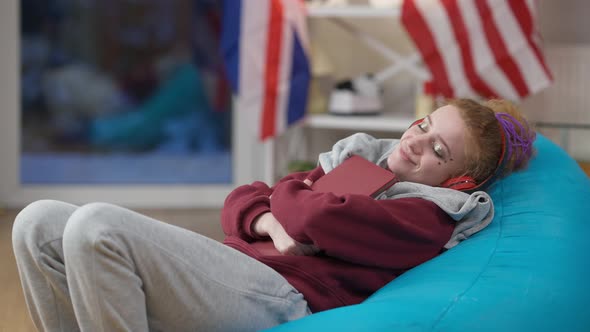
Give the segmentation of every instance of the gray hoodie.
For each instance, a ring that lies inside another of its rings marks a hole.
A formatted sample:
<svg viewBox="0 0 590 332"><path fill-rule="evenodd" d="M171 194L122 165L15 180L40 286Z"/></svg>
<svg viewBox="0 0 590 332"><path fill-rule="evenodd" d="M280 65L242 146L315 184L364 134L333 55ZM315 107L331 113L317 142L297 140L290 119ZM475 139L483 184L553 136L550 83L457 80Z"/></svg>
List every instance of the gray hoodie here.
<svg viewBox="0 0 590 332"><path fill-rule="evenodd" d="M409 182L398 182L379 196L378 199L420 198L434 202L452 218L457 222L451 238L444 247L450 249L473 234L484 228L492 221L494 214L493 202L488 194L482 190L469 194L452 189L431 186ZM387 158L400 141L396 139L377 139L365 133L358 133L341 140L336 143L330 152L320 153L319 162L326 174L352 155L359 155L383 167L387 167Z"/></svg>

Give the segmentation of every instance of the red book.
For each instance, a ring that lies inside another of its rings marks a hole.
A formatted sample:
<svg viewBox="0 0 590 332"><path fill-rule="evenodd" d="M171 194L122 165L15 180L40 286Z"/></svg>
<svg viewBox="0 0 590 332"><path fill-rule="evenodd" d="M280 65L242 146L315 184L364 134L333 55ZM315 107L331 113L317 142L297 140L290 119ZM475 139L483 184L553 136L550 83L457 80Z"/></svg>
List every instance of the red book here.
<svg viewBox="0 0 590 332"><path fill-rule="evenodd" d="M363 194L375 198L384 191L397 182L396 177L392 172L377 165L357 155L353 155L347 159L341 164L320 178L312 184L311 188L316 191L325 192L331 192L337 195L350 194Z"/></svg>
<svg viewBox="0 0 590 332"><path fill-rule="evenodd" d="M390 171L379 166L357 155L353 155L331 171L326 174L313 183L311 187L313 190L323 192L332 192L338 195L349 194L353 193L367 195L374 198L397 182L395 175ZM271 239L266 241L256 241L251 244L261 255L268 256L276 256L281 255L276 249Z"/></svg>

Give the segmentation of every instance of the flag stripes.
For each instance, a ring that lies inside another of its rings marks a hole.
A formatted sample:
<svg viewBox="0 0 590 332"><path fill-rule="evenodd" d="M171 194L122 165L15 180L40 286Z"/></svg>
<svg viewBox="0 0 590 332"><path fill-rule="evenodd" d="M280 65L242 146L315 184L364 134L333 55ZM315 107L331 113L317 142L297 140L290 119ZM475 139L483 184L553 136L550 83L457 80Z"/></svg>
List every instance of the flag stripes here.
<svg viewBox="0 0 590 332"><path fill-rule="evenodd" d="M519 0L403 0L401 22L416 45L432 75L437 92L447 97L499 97L517 101L541 90L551 84L552 77L541 51L540 38L535 28L534 11L534 2Z"/></svg>
<svg viewBox="0 0 590 332"><path fill-rule="evenodd" d="M247 112L251 121L249 124L262 140L277 136L291 125L302 119L305 114L310 76L310 69L308 55L309 44L305 24L305 7L301 0L224 0L224 13L222 50L230 82L236 96L240 112Z"/></svg>
<svg viewBox="0 0 590 332"><path fill-rule="evenodd" d="M267 33L268 34L266 46L266 56L264 102L261 119L262 123L262 129L261 133L262 137L266 137L274 135L275 129L277 112L276 111L279 91L279 76L280 70L281 52L283 48L277 46L282 45L283 23L283 8L280 1L269 1L269 19Z"/></svg>

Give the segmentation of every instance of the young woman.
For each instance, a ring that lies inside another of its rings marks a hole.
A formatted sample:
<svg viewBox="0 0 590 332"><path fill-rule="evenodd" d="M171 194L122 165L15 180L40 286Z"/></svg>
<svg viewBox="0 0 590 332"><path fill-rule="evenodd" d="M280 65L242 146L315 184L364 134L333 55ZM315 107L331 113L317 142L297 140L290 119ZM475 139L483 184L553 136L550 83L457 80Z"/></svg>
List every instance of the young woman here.
<svg viewBox="0 0 590 332"><path fill-rule="evenodd" d="M469 100L455 100L411 126L399 140L379 139L363 134L356 134L337 143L331 151L320 155L319 165L314 171L291 174L271 188L262 182L237 187L227 198L222 213L222 225L227 237L222 244L190 231L157 221L126 209L105 203L93 203L80 207L57 201L45 200L32 203L18 215L13 228L13 246L28 307L36 327L44 331L237 331L255 331L324 310L360 302L402 273L436 256L487 225L493 217L493 205L483 188L498 178L525 166L532 153L533 132L509 102L495 100L482 104ZM377 198L352 194L340 196L312 191L309 185L353 154L358 154L394 172L400 181Z"/></svg>

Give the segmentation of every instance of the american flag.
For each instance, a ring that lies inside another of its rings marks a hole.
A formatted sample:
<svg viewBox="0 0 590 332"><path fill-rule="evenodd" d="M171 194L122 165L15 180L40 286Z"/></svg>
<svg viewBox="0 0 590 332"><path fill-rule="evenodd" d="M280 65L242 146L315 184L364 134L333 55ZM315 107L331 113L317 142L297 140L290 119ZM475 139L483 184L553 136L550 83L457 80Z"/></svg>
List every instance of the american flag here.
<svg viewBox="0 0 590 332"><path fill-rule="evenodd" d="M401 22L415 44L431 73L436 92L446 97L498 97L518 101L549 86L553 79L542 53L540 36L536 24L535 0L404 0L402 7Z"/></svg>
<svg viewBox="0 0 590 332"><path fill-rule="evenodd" d="M306 25L306 10L302 0L224 0L221 46L228 77L236 98L239 111L248 112L254 128L261 140L277 136L288 127L304 117L307 103L308 90L310 78L309 47Z"/></svg>

